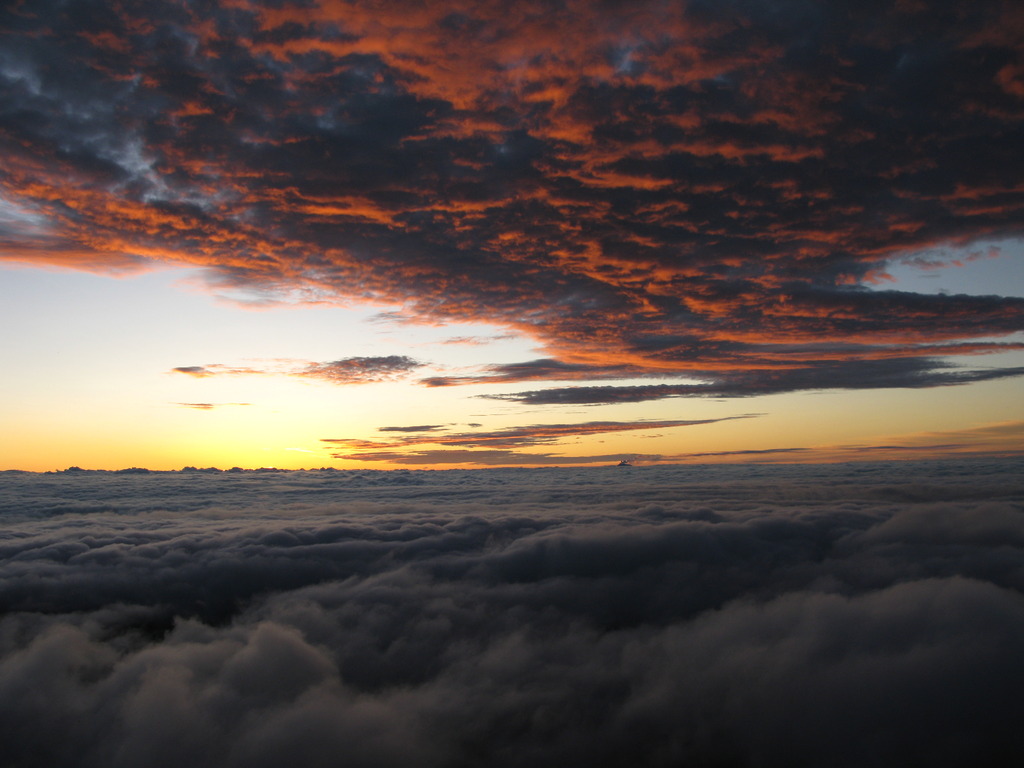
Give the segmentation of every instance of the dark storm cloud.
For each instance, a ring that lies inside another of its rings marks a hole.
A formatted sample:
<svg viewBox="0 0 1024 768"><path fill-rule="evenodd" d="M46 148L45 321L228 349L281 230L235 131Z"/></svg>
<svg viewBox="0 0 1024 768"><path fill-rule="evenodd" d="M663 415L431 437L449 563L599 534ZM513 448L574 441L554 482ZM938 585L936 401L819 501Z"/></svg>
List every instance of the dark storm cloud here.
<svg viewBox="0 0 1024 768"><path fill-rule="evenodd" d="M769 2L477 3L464 9L436 3L185 4L153 1L142 8L97 0L41 1L0 10L0 206L5 258L114 271L160 260L206 267L213 285L241 288L254 295L400 304L403 317L494 323L535 337L564 372L577 366L630 370L639 375L688 370L754 370L791 360L808 368L829 367L807 352L838 339L879 351L902 344L905 357L967 354L966 344L1024 329L1024 299L993 296L927 296L884 290L892 261L939 263L926 252L944 247L981 250L1024 234L1021 155L1024 67L1019 41L1024 22L1016 2L786 3Z"/></svg>
<svg viewBox="0 0 1024 768"><path fill-rule="evenodd" d="M0 749L7 765L138 766L405 765L794 766L1017 765L1023 756L1020 647L1024 639L1024 474L1019 460L788 466L720 466L448 471L225 473L4 473L0 478L4 531L0 544Z"/></svg>

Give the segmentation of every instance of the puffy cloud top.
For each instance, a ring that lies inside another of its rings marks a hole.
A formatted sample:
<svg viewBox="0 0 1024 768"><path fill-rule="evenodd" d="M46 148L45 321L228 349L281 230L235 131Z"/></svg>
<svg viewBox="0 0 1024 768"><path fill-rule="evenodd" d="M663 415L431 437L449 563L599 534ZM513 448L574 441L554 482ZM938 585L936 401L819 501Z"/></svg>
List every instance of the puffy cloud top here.
<svg viewBox="0 0 1024 768"><path fill-rule="evenodd" d="M0 474L5 535L0 542L0 762L15 765L133 766L138 765L493 765L712 766L1014 765L1023 757L1020 648L1024 638L1024 491L1020 461L758 467L707 466L473 471Z"/></svg>

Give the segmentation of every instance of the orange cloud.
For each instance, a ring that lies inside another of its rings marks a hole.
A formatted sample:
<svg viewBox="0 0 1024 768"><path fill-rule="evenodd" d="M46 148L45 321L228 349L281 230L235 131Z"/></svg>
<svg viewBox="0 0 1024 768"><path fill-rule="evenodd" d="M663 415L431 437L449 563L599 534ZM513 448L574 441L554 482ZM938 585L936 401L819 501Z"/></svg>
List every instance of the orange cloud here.
<svg viewBox="0 0 1024 768"><path fill-rule="evenodd" d="M767 369L891 357L978 354L988 339L1024 330L1024 301L1019 297L927 297L887 290L887 264L928 247L1024 236L1024 191L1021 187L1019 52L1009 29L1018 19L1003 3L965 15L955 27L908 4L880 11L811 5L778 9L651 2L611 6L581 2L375 3L323 0L304 5L235 2L184 9L162 1L73 23L51 0L39 0L1 76L12 106L0 138L2 199L12 202L0 229L0 257L23 262L116 272L160 262L203 266L213 284L267 296L315 296L318 301L376 301L399 305L423 321L492 323L534 338L549 356L571 365L627 367L637 373ZM908 35L911 21L931 34Z"/></svg>

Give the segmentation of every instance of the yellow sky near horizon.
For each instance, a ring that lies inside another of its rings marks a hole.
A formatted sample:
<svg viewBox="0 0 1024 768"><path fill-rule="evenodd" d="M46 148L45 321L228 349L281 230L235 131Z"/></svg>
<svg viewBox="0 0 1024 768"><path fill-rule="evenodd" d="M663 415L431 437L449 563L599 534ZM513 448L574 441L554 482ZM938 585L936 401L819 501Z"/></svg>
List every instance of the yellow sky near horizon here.
<svg viewBox="0 0 1024 768"><path fill-rule="evenodd" d="M310 468L476 467L461 461L407 463L331 458L347 451L323 439L394 440L397 434L380 432L380 427L438 426L440 434L487 433L532 425L713 419L713 423L577 435L519 448L519 463L538 453L537 465L587 463L587 457L630 458L636 462L824 461L920 458L978 452L1023 452L1021 380L1010 378L956 386L909 389L828 390L736 398L680 398L610 405L532 406L478 398L508 389L510 385L484 384L427 388L416 382L420 374L389 382L340 384L281 373L192 377L171 371L178 365L223 363L289 370L298 358L282 358L287 352L318 360L385 352L431 362L425 371L466 371L483 348L489 362L538 356L529 339L509 339L500 328L418 326L375 320L380 309L297 308L243 309L182 285L183 273L173 270L120 279L85 274L3 270L4 325L21 329L3 341L4 429L0 468L45 471L75 466L107 470L136 466L165 470L186 466ZM441 449L428 443L414 446L418 450Z"/></svg>

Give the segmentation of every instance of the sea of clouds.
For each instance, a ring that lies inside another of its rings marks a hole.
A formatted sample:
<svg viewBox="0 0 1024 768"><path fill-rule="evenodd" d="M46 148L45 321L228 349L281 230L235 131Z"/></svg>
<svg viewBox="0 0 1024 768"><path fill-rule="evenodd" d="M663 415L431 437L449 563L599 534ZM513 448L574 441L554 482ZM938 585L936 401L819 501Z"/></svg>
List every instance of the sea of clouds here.
<svg viewBox="0 0 1024 768"><path fill-rule="evenodd" d="M932 463L409 471L0 473L0 766L567 766L1014 766L1024 764L1024 467L1019 459Z"/></svg>

